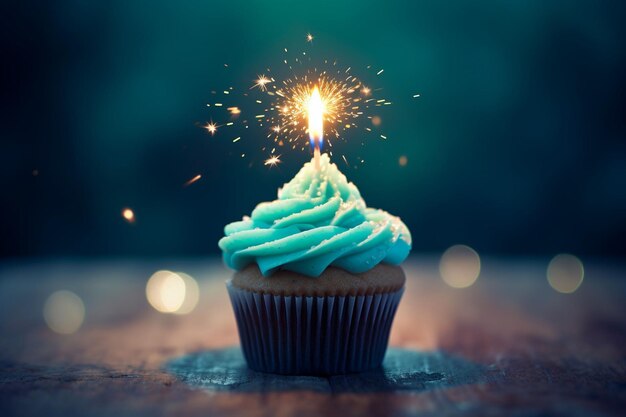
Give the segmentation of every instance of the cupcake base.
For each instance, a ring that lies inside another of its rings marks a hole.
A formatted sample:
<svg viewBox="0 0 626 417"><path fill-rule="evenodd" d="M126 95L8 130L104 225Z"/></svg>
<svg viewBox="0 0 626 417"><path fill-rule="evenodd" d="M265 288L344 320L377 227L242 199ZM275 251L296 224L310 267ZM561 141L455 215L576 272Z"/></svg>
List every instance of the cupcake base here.
<svg viewBox="0 0 626 417"><path fill-rule="evenodd" d="M291 295L256 292L237 287L231 279L227 285L235 314L243 352L249 367L257 371L281 374L306 375L330 375L368 371L379 367L385 355L392 321L404 290L403 286L390 292L349 295Z"/></svg>

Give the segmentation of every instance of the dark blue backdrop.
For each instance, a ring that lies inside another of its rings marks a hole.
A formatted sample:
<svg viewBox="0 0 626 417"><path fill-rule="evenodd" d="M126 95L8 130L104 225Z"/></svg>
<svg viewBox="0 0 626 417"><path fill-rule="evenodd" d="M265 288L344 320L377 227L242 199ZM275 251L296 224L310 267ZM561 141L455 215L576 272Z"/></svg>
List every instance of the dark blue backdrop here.
<svg viewBox="0 0 626 417"><path fill-rule="evenodd" d="M626 30L624 2L582 1L408 1L404 2L363 0L358 2L131 2L127 1L3 2L0 20L2 51L0 186L2 195L0 227L0 256L114 255L172 256L216 253L224 224L249 213L257 202L274 198L277 186L288 180L310 155L297 151L281 151L285 163L271 170L259 163L267 154L252 155L250 142L266 140L262 132L251 133L235 145L228 136L210 136L197 125L210 119L210 91L231 85L246 86L286 47L311 49L358 69L370 64L386 70L377 81L394 103L381 119L388 141L350 137L344 148L346 155L365 159L364 165L340 168L360 189L368 204L401 216L412 229L416 251L437 251L456 243L466 243L483 252L510 254L549 254L566 251L582 255L623 255L623 240L626 235ZM136 224L125 223L119 212L128 205L136 212ZM181 185L198 173L204 177L188 188ZM309 31L315 35L314 45L306 45L304 35ZM406 155L406 167L397 161Z"/></svg>

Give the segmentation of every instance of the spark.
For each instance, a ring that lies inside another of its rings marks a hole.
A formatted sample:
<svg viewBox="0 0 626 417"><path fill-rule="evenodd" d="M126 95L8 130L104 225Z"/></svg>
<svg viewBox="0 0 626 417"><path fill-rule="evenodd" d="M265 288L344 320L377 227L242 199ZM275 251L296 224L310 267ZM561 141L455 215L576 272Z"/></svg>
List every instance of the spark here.
<svg viewBox="0 0 626 417"><path fill-rule="evenodd" d="M272 80L271 80L264 75L258 75L258 78L256 79L254 84L250 89L257 87L262 91L267 91L267 89L266 85L272 82Z"/></svg>
<svg viewBox="0 0 626 417"><path fill-rule="evenodd" d="M264 165L267 166L273 167L282 162L280 159L280 156L282 155L273 155L264 161Z"/></svg>
<svg viewBox="0 0 626 417"><path fill-rule="evenodd" d="M204 127L211 135L214 135L216 133L217 129L217 124L216 124L212 122L208 122Z"/></svg>
<svg viewBox="0 0 626 417"><path fill-rule="evenodd" d="M361 94L365 96L369 96L371 93L371 89L367 87L363 87L361 90Z"/></svg>
<svg viewBox="0 0 626 417"><path fill-rule="evenodd" d="M232 115L237 115L241 113L241 110L237 107L228 107L227 109L230 113Z"/></svg>
<svg viewBox="0 0 626 417"><path fill-rule="evenodd" d="M202 178L201 174L198 174L184 183L184 187L187 187L192 184L196 182Z"/></svg>
<svg viewBox="0 0 626 417"><path fill-rule="evenodd" d="M241 138L242 137L238 137L232 140L234 141L231 142L235 143L238 142Z"/></svg>
<svg viewBox="0 0 626 417"><path fill-rule="evenodd" d="M378 76L379 75L383 73L384 71L384 69L380 69L382 70L378 71L376 75Z"/></svg>
<svg viewBox="0 0 626 417"><path fill-rule="evenodd" d="M413 98L417 98L420 97L420 94L417 94L413 95Z"/></svg>
<svg viewBox="0 0 626 417"><path fill-rule="evenodd" d="M135 215L132 209L127 207L125 208L123 208L122 213L121 211L122 216L127 222L132 224L133 223L135 222Z"/></svg>
<svg viewBox="0 0 626 417"><path fill-rule="evenodd" d="M311 43L313 41L314 37L311 33L307 33L306 37L306 41Z"/></svg>

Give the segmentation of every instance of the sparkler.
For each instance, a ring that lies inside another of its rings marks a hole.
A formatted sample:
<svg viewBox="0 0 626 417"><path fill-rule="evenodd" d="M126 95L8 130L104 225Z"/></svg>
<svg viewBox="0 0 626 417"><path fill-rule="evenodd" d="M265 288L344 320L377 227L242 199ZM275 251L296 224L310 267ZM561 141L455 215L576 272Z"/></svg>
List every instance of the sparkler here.
<svg viewBox="0 0 626 417"><path fill-rule="evenodd" d="M342 68L334 61L324 61L318 65L313 64L310 56L302 51L302 55L282 60L291 74L284 78L271 75L273 71L267 67L265 74L259 74L250 87L239 97L244 103L235 102L239 90L232 87L223 90L224 103L213 103L213 107L225 107L231 120L219 125L213 122L207 123L204 127L211 135L215 135L219 126L227 129L241 124L248 130L249 125L255 123L268 132L266 137L279 146L289 145L293 149L304 149L309 142L318 166L321 149L328 146L331 155L334 140L345 139L345 131L349 129L362 128L369 134L373 129L367 126L379 127L381 118L374 112L380 107L390 105L390 101L384 98L376 98L374 94L381 90L367 86L356 76L351 73L352 67ZM272 156L263 163L271 167L281 162L280 157ZM231 137L237 136L232 142L245 142L245 137L238 132ZM367 70L373 71L373 76L382 76L383 69L373 70L368 65ZM251 109L240 104L253 103L258 109ZM309 33L305 37L308 43L312 42L314 36ZM360 119L369 119L372 123L360 125ZM379 133L377 136L384 140L386 136ZM266 150L266 146L262 146L262 150Z"/></svg>
<svg viewBox="0 0 626 417"><path fill-rule="evenodd" d="M339 138L341 131L345 130L346 126L356 126L354 121L364 113L362 109L370 106L365 104L360 93L361 82L354 77L350 76L343 80L338 80L325 72L317 74L314 70L309 72L304 76L291 78L283 81L283 85L275 90L276 97L275 107L278 111L271 115L271 120L284 127L282 133L287 142L296 142L301 139L310 136L309 113L309 104L313 94L316 94L323 109L323 120L327 125L330 135Z"/></svg>

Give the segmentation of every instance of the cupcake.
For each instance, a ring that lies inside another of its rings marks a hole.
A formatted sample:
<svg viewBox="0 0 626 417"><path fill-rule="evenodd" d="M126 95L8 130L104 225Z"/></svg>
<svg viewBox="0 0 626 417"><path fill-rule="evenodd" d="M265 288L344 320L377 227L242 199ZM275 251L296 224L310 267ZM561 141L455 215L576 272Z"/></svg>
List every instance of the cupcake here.
<svg viewBox="0 0 626 417"><path fill-rule="evenodd" d="M277 200L259 204L250 216L225 226L225 236L219 242L225 263L237 271L227 285L235 315L243 352L249 367L258 371L283 374L312 375L328 375L366 371L380 366L386 351L391 324L404 289L405 275L399 264L405 260L411 248L411 236L403 222L385 211L367 208L358 190L330 161L326 154L321 154L319 169L311 162L305 164L298 174L279 191Z"/></svg>

